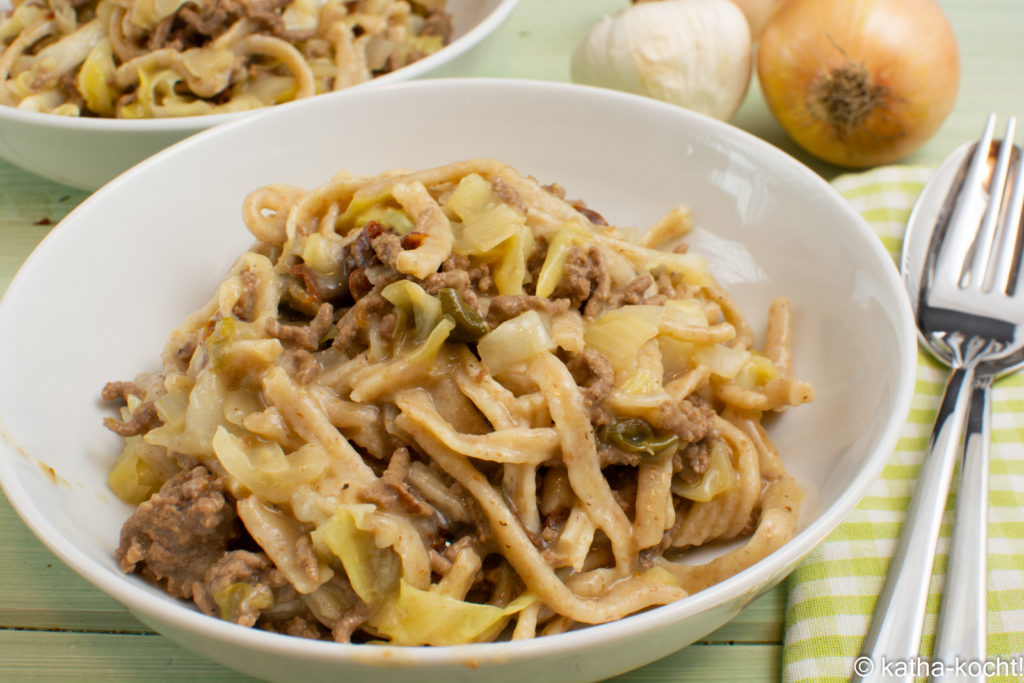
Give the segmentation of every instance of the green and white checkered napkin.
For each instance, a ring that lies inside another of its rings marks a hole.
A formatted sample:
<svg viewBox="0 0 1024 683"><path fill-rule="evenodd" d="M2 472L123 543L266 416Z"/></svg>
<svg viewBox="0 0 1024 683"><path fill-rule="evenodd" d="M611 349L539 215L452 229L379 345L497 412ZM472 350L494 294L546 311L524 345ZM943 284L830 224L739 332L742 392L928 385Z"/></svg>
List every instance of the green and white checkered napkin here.
<svg viewBox="0 0 1024 683"><path fill-rule="evenodd" d="M892 458L856 509L790 576L783 661L783 680L789 683L800 681L848 681L869 624L901 527L924 453L948 371L921 349L911 411ZM998 380L993 391L988 576L988 651L993 673L1007 673L1015 659L1017 676L994 675L990 681L1023 681L1024 651L1024 372ZM898 264L904 228L911 209L932 169L919 166L894 166L838 177L833 186L863 215ZM940 538L924 631L923 657L931 651L946 563L955 495L951 494Z"/></svg>

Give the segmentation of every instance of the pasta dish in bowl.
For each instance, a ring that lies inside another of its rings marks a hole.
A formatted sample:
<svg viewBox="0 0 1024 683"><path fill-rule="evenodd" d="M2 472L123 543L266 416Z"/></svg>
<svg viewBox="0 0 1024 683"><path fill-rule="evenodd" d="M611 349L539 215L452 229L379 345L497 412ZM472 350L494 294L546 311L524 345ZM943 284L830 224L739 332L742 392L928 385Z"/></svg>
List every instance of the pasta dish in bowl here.
<svg viewBox="0 0 1024 683"><path fill-rule="evenodd" d="M397 170L366 178L343 173L312 191L274 184L255 191L244 202L245 223L259 242L239 259L212 299L169 337L162 373L106 385L105 398L127 401L121 420L106 421L127 443L109 478L117 495L138 507L121 532L120 568L143 576L215 616L276 631L349 642L382 641L401 645L448 645L494 639L514 620L509 638L528 638L612 620L687 596L756 562L793 536L802 495L761 425L761 416L812 400L812 386L792 376L788 301L777 298L771 307L763 349L753 349L754 331L703 261L677 242L693 225L688 210L677 207L633 243L586 205L497 161L472 160L414 172ZM687 549L743 537L745 544L703 565L685 563Z"/></svg>
<svg viewBox="0 0 1024 683"><path fill-rule="evenodd" d="M0 104L26 110L74 116L133 118L195 116L248 110L340 90L398 70L440 50L451 40L452 25L443 0L266 1L252 0L90 0L75 3L57 0L17 0L0 25L0 39L4 47L0 64Z"/></svg>
<svg viewBox="0 0 1024 683"><path fill-rule="evenodd" d="M722 626L787 575L853 508L889 458L911 399L917 350L913 322L891 260L870 230L826 183L775 149L725 124L652 100L580 86L501 79L414 81L310 98L204 132L135 167L91 196L50 232L14 278L0 303L0 484L22 519L60 559L163 636L213 660L265 680L510 681L604 680L671 654ZM47 396L45 415L26 396Z"/></svg>
<svg viewBox="0 0 1024 683"><path fill-rule="evenodd" d="M456 74L481 53L481 43L507 19L519 0L81 0L0 0L0 158L54 181L92 191L141 160L198 131L272 107L319 96L414 78L446 67Z"/></svg>

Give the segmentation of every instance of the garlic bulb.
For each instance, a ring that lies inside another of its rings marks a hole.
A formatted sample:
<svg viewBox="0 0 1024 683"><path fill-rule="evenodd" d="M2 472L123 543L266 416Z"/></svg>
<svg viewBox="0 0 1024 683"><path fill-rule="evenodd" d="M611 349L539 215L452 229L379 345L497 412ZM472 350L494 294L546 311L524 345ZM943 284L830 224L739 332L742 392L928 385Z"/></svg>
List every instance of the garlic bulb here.
<svg viewBox="0 0 1024 683"><path fill-rule="evenodd" d="M729 0L666 0L659 2L643 2L632 5L615 16L605 17L589 31L574 51L571 64L571 77L574 82L619 90L656 98L723 120L730 120L744 100L752 75L752 41L749 27L741 10Z"/></svg>

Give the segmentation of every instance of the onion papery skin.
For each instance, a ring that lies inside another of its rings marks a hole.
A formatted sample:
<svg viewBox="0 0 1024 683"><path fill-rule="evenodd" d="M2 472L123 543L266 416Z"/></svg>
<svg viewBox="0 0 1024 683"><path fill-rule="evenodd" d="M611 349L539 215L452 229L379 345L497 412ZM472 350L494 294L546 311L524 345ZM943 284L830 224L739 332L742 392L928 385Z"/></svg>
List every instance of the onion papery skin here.
<svg viewBox="0 0 1024 683"><path fill-rule="evenodd" d="M896 162L913 153L937 132L955 103L960 77L959 53L952 27L934 0L786 0L776 8L761 36L757 57L757 75L769 111L797 144L815 157L842 167L863 168Z"/></svg>

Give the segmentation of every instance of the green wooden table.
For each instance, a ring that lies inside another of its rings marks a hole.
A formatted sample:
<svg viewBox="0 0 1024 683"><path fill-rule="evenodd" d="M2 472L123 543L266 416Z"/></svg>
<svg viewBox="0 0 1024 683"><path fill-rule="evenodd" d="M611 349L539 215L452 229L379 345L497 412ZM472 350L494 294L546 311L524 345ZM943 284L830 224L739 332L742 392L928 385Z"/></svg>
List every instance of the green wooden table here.
<svg viewBox="0 0 1024 683"><path fill-rule="evenodd" d="M239 681L252 680L184 650L145 627L119 605L72 572L39 543L0 494L0 681L114 680L133 681ZM940 0L957 33L963 70L957 105L937 135L904 163L936 163L958 145L977 136L988 112L1024 117L1024 0ZM569 81L569 54L584 32L603 15L627 5L627 0L524 0L488 43L445 69L441 76L494 76ZM759 599L731 623L683 651L622 677L620 681L779 681L786 591L784 584ZM57 185L0 161L0 292L4 291L23 260L52 227L88 195L84 192ZM830 180L842 170L816 162L795 147L767 112L755 81L733 123L787 151Z"/></svg>

